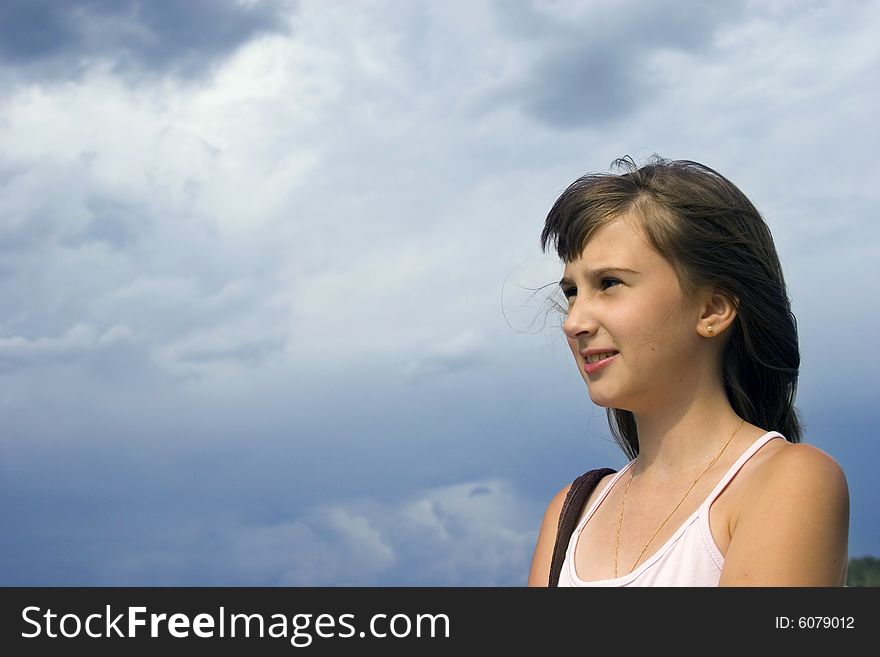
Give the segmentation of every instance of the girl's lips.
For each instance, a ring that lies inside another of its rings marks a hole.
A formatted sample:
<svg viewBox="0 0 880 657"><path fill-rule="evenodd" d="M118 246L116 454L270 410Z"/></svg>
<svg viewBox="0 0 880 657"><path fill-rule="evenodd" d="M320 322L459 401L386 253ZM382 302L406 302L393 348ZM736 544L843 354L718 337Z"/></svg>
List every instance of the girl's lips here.
<svg viewBox="0 0 880 657"><path fill-rule="evenodd" d="M603 368L611 362L618 354L616 353L611 356L596 362L592 363L584 362L584 369L587 374L591 374L596 372Z"/></svg>

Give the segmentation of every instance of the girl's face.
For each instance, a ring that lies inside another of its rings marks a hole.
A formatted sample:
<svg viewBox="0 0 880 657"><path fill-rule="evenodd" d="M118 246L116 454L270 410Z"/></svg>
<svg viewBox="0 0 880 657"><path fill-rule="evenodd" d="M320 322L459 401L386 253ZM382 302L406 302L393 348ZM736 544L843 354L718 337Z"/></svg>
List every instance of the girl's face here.
<svg viewBox="0 0 880 657"><path fill-rule="evenodd" d="M701 313L694 304L685 305L684 296L673 268L646 240L635 221L623 217L612 222L595 233L577 260L566 263L560 286L568 301L568 310L563 328L580 373L587 385L592 401L599 406L629 410L635 413L661 410L669 404L673 397L694 389L699 382L700 370L697 366L701 336L696 331ZM584 352L595 349L619 352L598 366L588 364Z"/></svg>

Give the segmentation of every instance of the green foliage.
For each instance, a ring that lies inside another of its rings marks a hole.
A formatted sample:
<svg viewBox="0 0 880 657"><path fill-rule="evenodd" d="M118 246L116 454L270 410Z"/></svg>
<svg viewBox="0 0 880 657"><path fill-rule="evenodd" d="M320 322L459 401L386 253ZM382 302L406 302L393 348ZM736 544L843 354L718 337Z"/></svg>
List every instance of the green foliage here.
<svg viewBox="0 0 880 657"><path fill-rule="evenodd" d="M865 557L849 559L848 566L847 580L846 585L852 587L876 587L880 586L880 559L872 556L865 556Z"/></svg>

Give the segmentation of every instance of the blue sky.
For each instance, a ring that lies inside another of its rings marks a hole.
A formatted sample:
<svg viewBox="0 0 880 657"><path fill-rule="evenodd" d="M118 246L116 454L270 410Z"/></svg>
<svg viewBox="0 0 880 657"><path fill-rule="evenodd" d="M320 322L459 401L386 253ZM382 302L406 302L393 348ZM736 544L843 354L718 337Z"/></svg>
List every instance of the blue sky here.
<svg viewBox="0 0 880 657"><path fill-rule="evenodd" d="M604 409L593 406L539 287L559 279L562 264L539 252L539 233L552 202L572 180L628 154L641 161L652 154L704 162L734 180L763 212L776 240L799 328L802 362L797 402L809 441L835 457L847 473L852 498L850 556L880 555L878 520L876 351L864 347L880 329L873 287L879 250L877 130L880 4L864 2L681 3L623 2L177 2L6 0L0 6L0 509L4 527L0 568L2 585L524 585L543 511L553 493L586 469L626 463L609 434Z"/></svg>

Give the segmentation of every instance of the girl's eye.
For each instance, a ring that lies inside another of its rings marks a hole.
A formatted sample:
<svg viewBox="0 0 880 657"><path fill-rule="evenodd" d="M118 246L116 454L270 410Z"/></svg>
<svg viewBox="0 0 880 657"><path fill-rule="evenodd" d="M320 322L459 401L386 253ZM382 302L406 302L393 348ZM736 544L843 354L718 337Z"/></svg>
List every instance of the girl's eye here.
<svg viewBox="0 0 880 657"><path fill-rule="evenodd" d="M577 288L572 287L562 290L564 297L569 300L577 295ZM607 289L604 284L609 283L617 284L622 282L615 278L606 277L600 280L600 286L603 290Z"/></svg>

